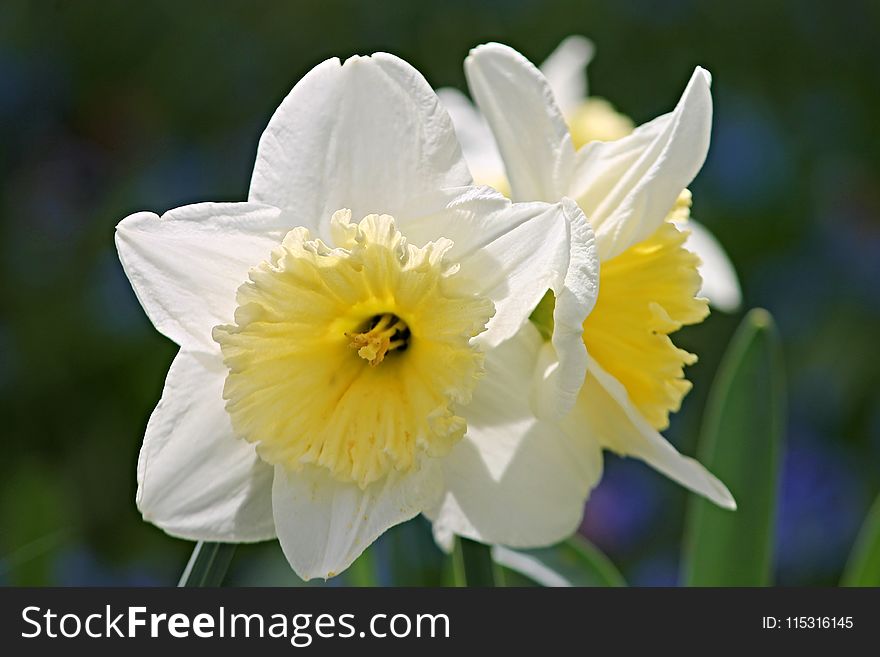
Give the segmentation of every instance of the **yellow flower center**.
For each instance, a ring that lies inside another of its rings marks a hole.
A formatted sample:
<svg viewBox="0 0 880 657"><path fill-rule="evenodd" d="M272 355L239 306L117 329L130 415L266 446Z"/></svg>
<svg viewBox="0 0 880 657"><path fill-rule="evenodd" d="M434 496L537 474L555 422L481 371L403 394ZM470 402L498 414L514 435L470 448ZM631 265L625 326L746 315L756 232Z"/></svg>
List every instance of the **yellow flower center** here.
<svg viewBox="0 0 880 657"><path fill-rule="evenodd" d="M699 323L708 315L708 301L695 297L702 285L697 269L699 258L682 247L688 234L665 222L652 236L601 264L598 300L594 309L584 322L584 341L588 351L599 364L625 386L631 400L652 426L659 430L667 428L669 412L678 410L684 396L692 387L684 377L683 367L697 361L696 355L675 347L668 335L687 324Z"/></svg>
<svg viewBox="0 0 880 657"><path fill-rule="evenodd" d="M224 389L227 410L236 433L256 445L263 460L295 470L309 463L328 469L337 479L366 486L394 470L403 471L418 467L419 455L444 455L466 430L465 420L457 414L457 407L468 402L482 367L482 355L470 340L483 331L494 310L492 302L476 294L445 256L453 243L443 239L418 247L408 244L389 215L370 215L353 225L348 211L338 211L330 224L335 248L331 248L302 228L291 230L268 260L254 267L237 294L238 306L233 324L215 327L214 336L229 370Z"/></svg>

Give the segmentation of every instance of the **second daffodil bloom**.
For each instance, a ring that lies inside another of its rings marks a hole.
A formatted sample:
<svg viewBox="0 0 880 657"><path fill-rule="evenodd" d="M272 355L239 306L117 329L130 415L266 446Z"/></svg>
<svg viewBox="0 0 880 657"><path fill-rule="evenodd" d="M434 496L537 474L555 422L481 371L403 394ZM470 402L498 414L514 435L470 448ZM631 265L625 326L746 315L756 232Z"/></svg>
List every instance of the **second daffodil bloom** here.
<svg viewBox="0 0 880 657"><path fill-rule="evenodd" d="M330 577L342 571L388 527L435 508L449 495L478 508L491 496L492 512L472 515L481 532L494 542L542 543L570 532L599 469L594 458L571 459L572 441L556 424L536 418L528 409L529 380L541 342L527 318L549 287L557 295L558 346L570 347L596 298L598 263L591 231L583 214L572 200L515 204L488 187L473 187L449 117L428 84L411 66L389 54L320 63L298 83L276 111L261 138L247 203L198 203L158 215L144 211L127 217L117 227L116 240L121 262L144 309L156 327L180 347L148 425L137 468L137 504L145 518L173 535L195 540L246 542L277 538L294 570L303 578ZM558 381L558 395L576 396L586 365L585 348Z"/></svg>
<svg viewBox="0 0 880 657"><path fill-rule="evenodd" d="M540 351L535 388L536 406L543 417L561 416L572 441L577 440L644 460L659 471L723 507L735 508L734 499L723 484L694 459L683 456L660 434L690 388L682 369L697 357L673 345L669 335L684 325L701 322L708 313L707 300L696 296L701 286L697 257L683 247L686 237L669 219L680 195L701 168L709 145L712 109L709 73L698 67L674 110L613 141L591 141L576 151L573 138L544 75L516 51L496 43L475 48L464 63L470 91L496 138L514 200L551 200L568 197L576 200L593 227L600 261L600 281L597 305L581 327L580 338L588 353L588 371L576 402L571 409L551 384L573 355L556 340L546 342ZM442 544L451 534L478 535L466 516L450 504L435 519L435 533ZM548 314L555 302L550 292L532 317L547 337L559 331Z"/></svg>
<svg viewBox="0 0 880 657"><path fill-rule="evenodd" d="M635 127L631 119L617 111L608 100L588 93L586 68L595 53L592 41L580 36L570 36L564 40L541 65L539 69L552 93L556 106L569 128L573 147L578 149L592 141L613 141L631 134ZM741 304L741 293L736 273L723 248L709 230L690 217L691 194L684 189L668 218L687 232L685 247L700 257L699 271L702 279L701 296L705 296L715 308L734 312ZM509 195L510 187L505 175L504 164L491 131L484 118L464 95L456 89L444 88L437 93L450 112L461 142L463 151L476 181L490 185Z"/></svg>

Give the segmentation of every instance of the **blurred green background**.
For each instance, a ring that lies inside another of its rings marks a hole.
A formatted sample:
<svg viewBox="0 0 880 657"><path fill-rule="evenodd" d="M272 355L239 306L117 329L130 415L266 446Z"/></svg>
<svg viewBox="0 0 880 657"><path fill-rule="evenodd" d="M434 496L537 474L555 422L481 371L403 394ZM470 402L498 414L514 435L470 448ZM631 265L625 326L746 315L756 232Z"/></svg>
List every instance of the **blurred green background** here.
<svg viewBox="0 0 880 657"><path fill-rule="evenodd" d="M715 119L710 159L694 184L694 214L724 243L741 277L747 307L763 305L775 315L782 335L789 392L788 429L776 539L776 580L783 585L826 585L837 581L862 518L880 488L880 244L880 46L880 3L783 1L702 3L692 0L613 2L525 0L402 2L30 2L5 0L0 6L0 354L0 584L174 584L192 547L143 522L134 505L136 458L147 417L158 399L175 346L155 332L141 310L118 264L112 239L115 223L135 210L163 211L192 201L245 199L258 136L279 101L308 69L327 57L386 50L419 68L433 85L465 87L461 64L470 46L502 40L538 63L568 34L582 33L595 41L598 55L590 67L590 88L639 122L671 109L696 64L712 71ZM640 463L607 456L605 478L587 505L582 531L614 561L632 584L663 585L677 582L686 492ZM681 331L677 342L702 358L688 373L696 386L667 434L680 449L693 454L709 383L740 316L715 312L704 324ZM440 583L443 563L421 519L390 532L370 551L382 582ZM241 549L230 573L232 583L289 584L296 580L273 543Z"/></svg>

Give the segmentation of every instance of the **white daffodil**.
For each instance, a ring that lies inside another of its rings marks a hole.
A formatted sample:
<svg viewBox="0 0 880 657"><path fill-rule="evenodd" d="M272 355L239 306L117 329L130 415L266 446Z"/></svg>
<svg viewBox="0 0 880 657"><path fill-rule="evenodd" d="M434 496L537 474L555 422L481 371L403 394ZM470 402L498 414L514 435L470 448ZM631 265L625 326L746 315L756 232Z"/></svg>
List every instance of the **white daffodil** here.
<svg viewBox="0 0 880 657"><path fill-rule="evenodd" d="M559 329L553 322L554 297L549 292L531 318L546 336L555 336L541 347L533 388L540 417L561 417L572 442L596 446L642 459L659 471L723 507L736 508L728 489L698 462L682 455L660 434L690 387L682 369L697 357L675 346L668 336L683 325L699 322L708 314L707 300L695 296L701 287L697 256L682 247L687 236L666 218L700 168L708 150L712 108L708 72L697 68L675 110L634 130L630 135L609 142L593 141L576 151L570 131L542 73L514 50L496 43L475 48L464 64L471 92L496 137L514 198L548 200L569 197L576 200L592 224L600 260L600 282L597 303L576 336L588 351L588 368L582 389L573 407L558 392L560 372L570 370L569 361L579 357L578 352L555 337ZM447 544L451 534L480 537L462 506L448 503L433 518L438 543Z"/></svg>
<svg viewBox="0 0 880 657"><path fill-rule="evenodd" d="M300 81L278 108L261 138L247 203L198 203L158 215L144 211L127 217L117 226L116 241L121 262L146 313L159 331L181 346L149 422L137 468L137 504L144 517L172 535L195 540L246 542L278 538L294 570L302 577L329 577L342 571L388 527L437 508L450 496L477 510L469 518L492 543L537 544L555 541L576 527L583 501L599 474L598 450L583 449L554 423L537 419L529 409L529 385L543 341L527 318L549 287L556 293L557 347L571 350L597 294L598 264L590 227L574 201L514 203L487 187L473 187L448 115L425 80L406 63L388 54L322 62ZM587 351L582 347L556 382L558 396L575 398L583 380Z"/></svg>
<svg viewBox="0 0 880 657"><path fill-rule="evenodd" d="M560 113L568 126L574 148L578 149L592 141L613 141L631 134L635 127L631 119L620 113L606 99L588 94L586 68L593 56L594 48L591 41L581 36L572 36L565 39L540 67ZM735 270L723 248L712 234L701 224L690 218L691 195L684 189L669 219L688 232L684 247L697 254L700 259L699 270L702 280L701 296L707 297L713 306L724 311L736 311L741 304L741 292ZM441 101L447 106L460 140L465 157L477 182L490 185L508 195L510 191L502 159L491 130L485 119L464 95L456 89L447 88L438 90Z"/></svg>

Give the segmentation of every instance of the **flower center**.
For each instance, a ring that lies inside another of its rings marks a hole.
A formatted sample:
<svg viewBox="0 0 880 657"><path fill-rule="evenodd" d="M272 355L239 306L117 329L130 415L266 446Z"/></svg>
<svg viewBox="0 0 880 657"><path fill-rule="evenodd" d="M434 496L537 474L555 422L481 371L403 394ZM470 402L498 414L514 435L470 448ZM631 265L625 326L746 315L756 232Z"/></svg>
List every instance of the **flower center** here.
<svg viewBox="0 0 880 657"><path fill-rule="evenodd" d="M350 338L349 346L357 351L358 355L369 362L370 366L376 366L383 361L387 353L397 350L404 351L408 346L411 335L409 328L404 321L392 313L385 313L371 317L363 331L355 333L345 333L346 337Z"/></svg>
<svg viewBox="0 0 880 657"><path fill-rule="evenodd" d="M686 324L699 323L709 314L707 300L695 297L701 286L701 279L697 269L699 258L681 246L688 235L667 221L650 237L634 245L619 255L601 264L599 294L595 308L584 322L584 341L588 351L599 364L625 386L631 400L652 426L659 430L667 427L669 412L678 410L691 385L684 377L683 367L697 361L696 356L675 346L668 335Z"/></svg>
<svg viewBox="0 0 880 657"><path fill-rule="evenodd" d="M370 215L355 225L348 211L338 211L331 220L332 248L301 227L290 231L268 260L254 267L238 292L234 323L213 329L228 371L223 393L235 433L256 445L258 453L266 462L296 471L306 465L327 468L338 480L354 482L364 487L390 473L418 467L421 455L440 456L465 434L466 425L457 408L469 401L484 358L470 340L484 330L495 309L489 300L477 295L445 255L453 244L444 238L419 248L406 242L389 215Z"/></svg>

